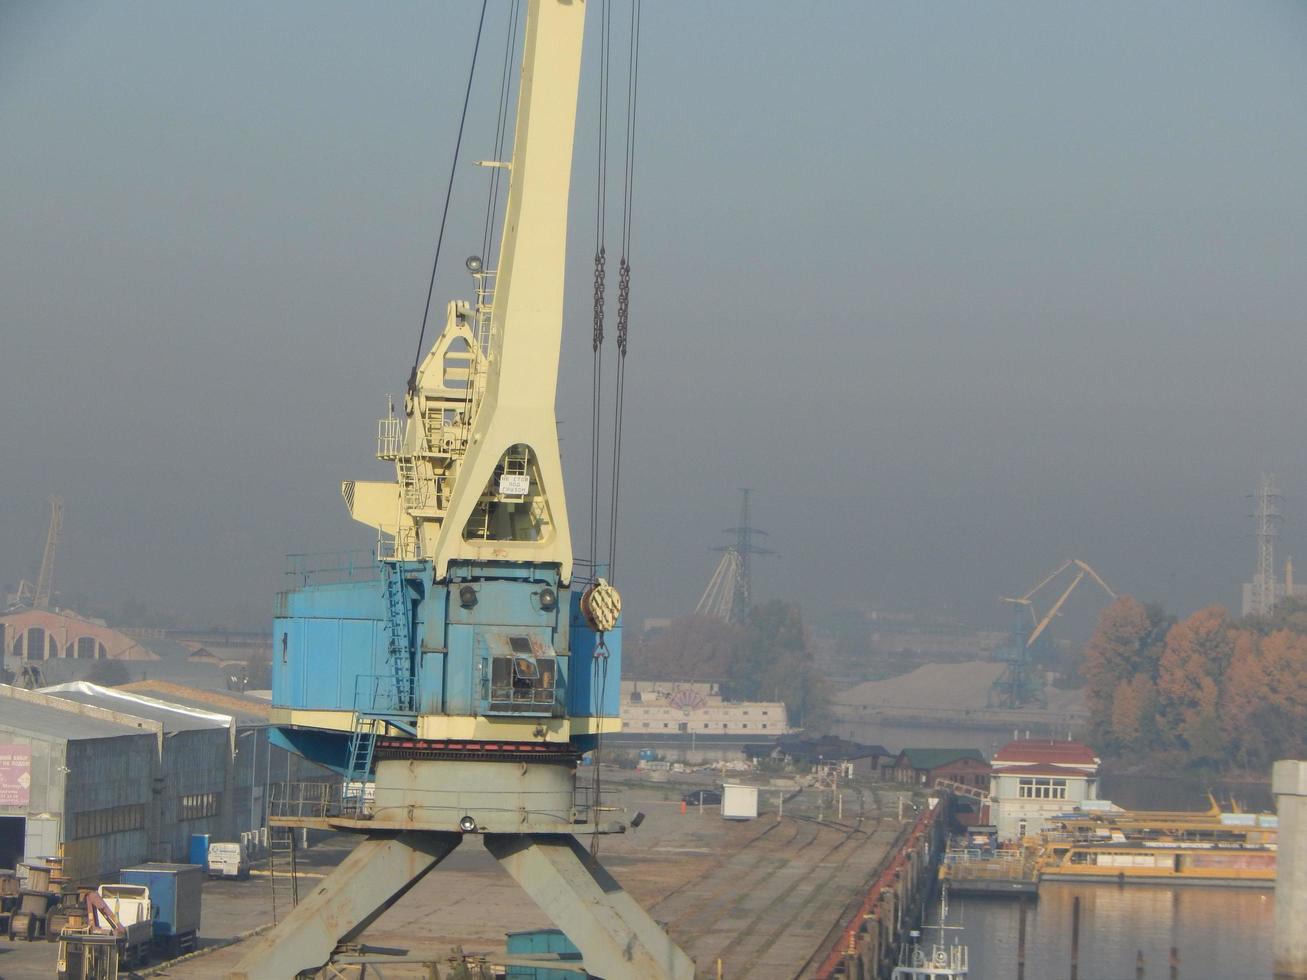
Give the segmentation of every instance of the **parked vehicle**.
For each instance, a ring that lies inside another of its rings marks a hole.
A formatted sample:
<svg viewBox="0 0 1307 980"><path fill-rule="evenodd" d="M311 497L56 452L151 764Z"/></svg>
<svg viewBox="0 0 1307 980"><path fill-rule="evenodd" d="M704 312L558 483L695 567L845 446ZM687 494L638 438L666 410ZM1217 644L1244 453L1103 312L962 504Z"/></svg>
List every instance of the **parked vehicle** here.
<svg viewBox="0 0 1307 980"><path fill-rule="evenodd" d="M200 920L202 888L205 870L199 865L151 862L122 870L119 877L123 885L132 884L147 887L154 907L154 945L162 954L170 956L195 949Z"/></svg>
<svg viewBox="0 0 1307 980"><path fill-rule="evenodd" d="M250 869L244 847L239 842L216 842L209 845L207 855L207 869L209 877L247 879Z"/></svg>
<svg viewBox="0 0 1307 980"><path fill-rule="evenodd" d="M692 791L683 796L683 802L690 805L720 805L722 802L722 794L715 790L701 789Z"/></svg>

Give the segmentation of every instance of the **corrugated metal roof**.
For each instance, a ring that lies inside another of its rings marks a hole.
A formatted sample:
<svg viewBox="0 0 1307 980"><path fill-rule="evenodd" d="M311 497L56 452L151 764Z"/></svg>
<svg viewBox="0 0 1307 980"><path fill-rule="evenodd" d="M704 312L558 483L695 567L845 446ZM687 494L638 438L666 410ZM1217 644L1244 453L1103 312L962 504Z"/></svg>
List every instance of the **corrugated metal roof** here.
<svg viewBox="0 0 1307 980"><path fill-rule="evenodd" d="M233 727L233 716L173 703L113 688L106 688L84 682L74 682L41 689L41 693L121 712L162 723L165 732L187 731Z"/></svg>
<svg viewBox="0 0 1307 980"><path fill-rule="evenodd" d="M68 710L7 698L0 705L0 730L33 735L65 742L115 737L152 732L150 728L139 728L102 719L83 716Z"/></svg>
<svg viewBox="0 0 1307 980"><path fill-rule="evenodd" d="M187 707L233 715L241 726L268 724L272 707L270 702L237 692L225 691L211 691L163 680L147 680L118 686L118 690L144 695Z"/></svg>

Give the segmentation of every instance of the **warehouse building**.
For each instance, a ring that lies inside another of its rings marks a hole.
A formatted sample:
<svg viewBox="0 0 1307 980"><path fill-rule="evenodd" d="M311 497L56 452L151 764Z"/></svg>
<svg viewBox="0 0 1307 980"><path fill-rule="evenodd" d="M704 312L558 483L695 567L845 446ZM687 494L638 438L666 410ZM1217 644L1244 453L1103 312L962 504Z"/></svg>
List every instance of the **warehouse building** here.
<svg viewBox="0 0 1307 980"><path fill-rule="evenodd" d="M0 685L0 867L10 868L55 854L62 843L70 876L90 879L116 873L118 869L150 854L153 774L163 738L162 725L93 706L77 705L48 695Z"/></svg>
<svg viewBox="0 0 1307 980"><path fill-rule="evenodd" d="M180 705L115 688L102 687L85 682L73 682L43 689L41 693L157 723L163 731L162 746L153 775L157 810L150 850L154 860L173 861L186 859L191 834L207 834L217 840L231 839L234 829L232 814L233 790L232 786L235 727L233 716Z"/></svg>
<svg viewBox="0 0 1307 980"><path fill-rule="evenodd" d="M232 762L232 811L235 834L258 830L266 825L268 795L274 785L285 783L331 780L337 778L321 767L272 743L270 720L272 706L270 698L233 691L215 691L159 679L124 684L115 690L143 695L187 708L231 715L236 725L235 752Z"/></svg>

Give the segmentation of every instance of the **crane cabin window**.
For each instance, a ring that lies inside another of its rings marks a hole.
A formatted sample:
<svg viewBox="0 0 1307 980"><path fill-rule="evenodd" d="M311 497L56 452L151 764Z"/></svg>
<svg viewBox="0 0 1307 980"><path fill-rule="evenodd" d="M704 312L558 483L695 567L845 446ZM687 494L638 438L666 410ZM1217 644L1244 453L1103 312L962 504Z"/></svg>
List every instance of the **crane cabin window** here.
<svg viewBox="0 0 1307 980"><path fill-rule="evenodd" d="M522 635L496 635L485 638L490 651L488 686L483 695L487 703L486 709L489 713L530 714L552 715L558 706L557 662L552 650L545 644L533 643L530 637Z"/></svg>

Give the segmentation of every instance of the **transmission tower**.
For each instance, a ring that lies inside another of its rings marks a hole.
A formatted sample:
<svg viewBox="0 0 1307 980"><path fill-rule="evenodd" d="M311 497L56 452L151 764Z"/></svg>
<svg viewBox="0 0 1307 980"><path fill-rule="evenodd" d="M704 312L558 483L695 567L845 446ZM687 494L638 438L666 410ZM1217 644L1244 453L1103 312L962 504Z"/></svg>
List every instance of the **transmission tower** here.
<svg viewBox="0 0 1307 980"><path fill-rule="evenodd" d="M1263 472L1257 493L1250 495L1254 500L1252 517L1255 525L1254 533L1258 546L1258 561L1252 584L1252 597L1251 612L1256 615L1268 615L1273 611L1277 597L1277 591L1274 561L1274 546L1282 519L1280 507L1281 495L1275 485L1274 476Z"/></svg>
<svg viewBox="0 0 1307 980"><path fill-rule="evenodd" d="M740 624L747 622L752 603L751 560L753 556L774 555L774 551L755 543L755 537L764 536L768 533L752 526L750 514L751 489L741 489L742 496L740 514L737 526L725 529L723 533L735 535L734 544L714 549L726 553L725 560L734 556L735 572L728 622Z"/></svg>

